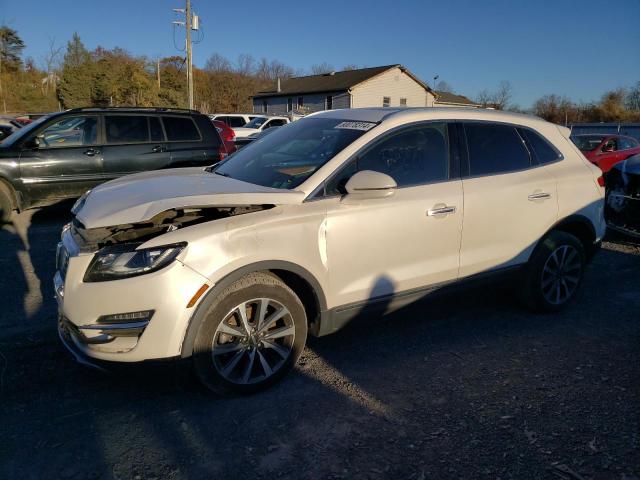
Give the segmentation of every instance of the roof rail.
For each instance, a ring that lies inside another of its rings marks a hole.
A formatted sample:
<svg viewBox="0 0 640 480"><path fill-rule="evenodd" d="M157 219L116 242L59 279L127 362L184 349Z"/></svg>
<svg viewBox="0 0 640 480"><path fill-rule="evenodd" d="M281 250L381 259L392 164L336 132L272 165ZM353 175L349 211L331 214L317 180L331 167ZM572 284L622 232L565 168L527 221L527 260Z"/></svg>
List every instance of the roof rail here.
<svg viewBox="0 0 640 480"><path fill-rule="evenodd" d="M85 107L75 108L67 110L69 112L85 112L108 111L118 111L127 110L136 111L159 112L176 112L197 114L201 113L197 110L181 108L165 107L132 107L120 106L118 107Z"/></svg>

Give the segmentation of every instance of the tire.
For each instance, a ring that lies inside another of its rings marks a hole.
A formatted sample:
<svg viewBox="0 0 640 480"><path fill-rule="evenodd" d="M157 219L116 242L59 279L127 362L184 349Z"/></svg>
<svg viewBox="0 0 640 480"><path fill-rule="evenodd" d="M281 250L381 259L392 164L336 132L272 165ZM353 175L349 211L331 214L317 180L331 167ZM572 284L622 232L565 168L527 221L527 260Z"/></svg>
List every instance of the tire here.
<svg viewBox="0 0 640 480"><path fill-rule="evenodd" d="M573 301L582 281L584 273L586 256L583 244L574 236L568 233L560 231L552 231L542 239L532 254L523 273L522 284L519 291L521 300L527 307L535 312L550 313L559 311Z"/></svg>
<svg viewBox="0 0 640 480"><path fill-rule="evenodd" d="M268 273L257 272L245 276L222 291L207 310L194 342L193 363L197 376L204 385L214 392L223 395L252 393L265 389L282 379L293 367L300 356L306 343L307 329L307 320L304 306L292 290L277 277ZM245 306L246 323L242 318L241 305Z"/></svg>
<svg viewBox="0 0 640 480"><path fill-rule="evenodd" d="M14 209L13 205L11 192L9 188L4 183L0 182L0 224L4 224L9 223L12 213Z"/></svg>

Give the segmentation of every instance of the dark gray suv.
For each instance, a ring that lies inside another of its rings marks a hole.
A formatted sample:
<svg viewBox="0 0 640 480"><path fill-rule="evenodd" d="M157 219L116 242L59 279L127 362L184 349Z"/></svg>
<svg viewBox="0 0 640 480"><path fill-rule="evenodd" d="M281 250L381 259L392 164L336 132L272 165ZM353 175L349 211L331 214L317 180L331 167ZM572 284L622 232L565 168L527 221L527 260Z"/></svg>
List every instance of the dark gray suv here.
<svg viewBox="0 0 640 480"><path fill-rule="evenodd" d="M78 197L87 190L105 181L136 172L169 168L211 165L221 160L227 153L217 131L208 117L194 110L151 108L80 108L48 115L10 135L0 145L0 220L7 221L12 210L20 210L53 203L62 199Z"/></svg>

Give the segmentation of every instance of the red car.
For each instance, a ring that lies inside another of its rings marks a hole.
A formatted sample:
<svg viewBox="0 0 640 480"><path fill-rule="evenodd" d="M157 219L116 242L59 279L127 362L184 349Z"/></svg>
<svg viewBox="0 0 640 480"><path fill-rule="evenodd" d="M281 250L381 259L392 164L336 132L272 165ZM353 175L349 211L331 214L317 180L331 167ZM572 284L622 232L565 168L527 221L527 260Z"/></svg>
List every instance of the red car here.
<svg viewBox="0 0 640 480"><path fill-rule="evenodd" d="M221 121L216 120L212 120L212 122L216 128L222 139L226 149L228 155L236 151L235 138L235 134L234 130L230 128L227 124Z"/></svg>
<svg viewBox="0 0 640 480"><path fill-rule="evenodd" d="M633 155L640 154L640 142L632 137L617 135L595 134L582 134L580 135L572 135L571 138L574 143L582 152L587 159L596 165L604 172L608 172L615 164L624 160Z"/></svg>

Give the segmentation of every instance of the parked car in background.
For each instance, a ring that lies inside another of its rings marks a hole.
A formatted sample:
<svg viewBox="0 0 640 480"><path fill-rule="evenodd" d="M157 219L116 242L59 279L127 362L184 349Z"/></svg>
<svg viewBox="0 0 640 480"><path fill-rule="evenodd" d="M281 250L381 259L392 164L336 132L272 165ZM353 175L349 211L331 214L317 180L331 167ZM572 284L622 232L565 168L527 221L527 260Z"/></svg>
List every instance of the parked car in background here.
<svg viewBox="0 0 640 480"><path fill-rule="evenodd" d="M470 281L501 277L509 278L527 307L542 312L559 311L575 298L588 262L604 235L602 172L583 157L569 141L569 130L531 116L469 108L371 108L327 111L299 120L236 152L215 167L150 172L112 181L96 188L76 202L73 222L63 231L54 283L60 314L58 326L62 341L81 361L106 366L111 362L137 362L151 359L190 358L200 380L215 392L253 392L275 383L291 370L304 349L308 333L318 336L333 333L355 318L396 309L447 287L460 287Z"/></svg>
<svg viewBox="0 0 640 480"><path fill-rule="evenodd" d="M143 171L179 167L206 166L217 162L226 156L226 150L218 132L207 116L191 110L144 108L79 108L45 116L22 128L0 144L0 208L4 222L12 211L53 203L61 199L77 197L89 189L105 181L125 175Z"/></svg>
<svg viewBox="0 0 640 480"><path fill-rule="evenodd" d="M234 143L237 149L239 149L251 143L256 140L260 139L278 130L279 127L273 127L265 130L259 131L248 136L239 138L235 138Z"/></svg>
<svg viewBox="0 0 640 480"><path fill-rule="evenodd" d="M2 141L10 135L16 130L16 128L10 125L2 124L0 124L0 142Z"/></svg>
<svg viewBox="0 0 640 480"><path fill-rule="evenodd" d="M610 228L640 239L640 153L616 164L608 173L606 177L606 185L607 189L606 198L605 217Z"/></svg>
<svg viewBox="0 0 640 480"><path fill-rule="evenodd" d="M616 164L632 156L640 153L640 143L635 139L631 137L620 135L590 134L582 134L578 135L572 135L571 139L582 152L588 160L597 165L603 172L607 172Z"/></svg>
<svg viewBox="0 0 640 480"><path fill-rule="evenodd" d="M234 128L237 138L242 138L261 132L270 128L282 126L290 123L290 119L283 116L258 116L243 127L238 128Z"/></svg>
<svg viewBox="0 0 640 480"><path fill-rule="evenodd" d="M232 128L242 127L258 116L254 114L210 114L209 116L211 120L215 120L223 122Z"/></svg>
<svg viewBox="0 0 640 480"><path fill-rule="evenodd" d="M226 123L216 120L212 120L213 123L221 137L223 142L225 146L226 152L228 155L236 151L237 147L235 143L235 132Z"/></svg>

